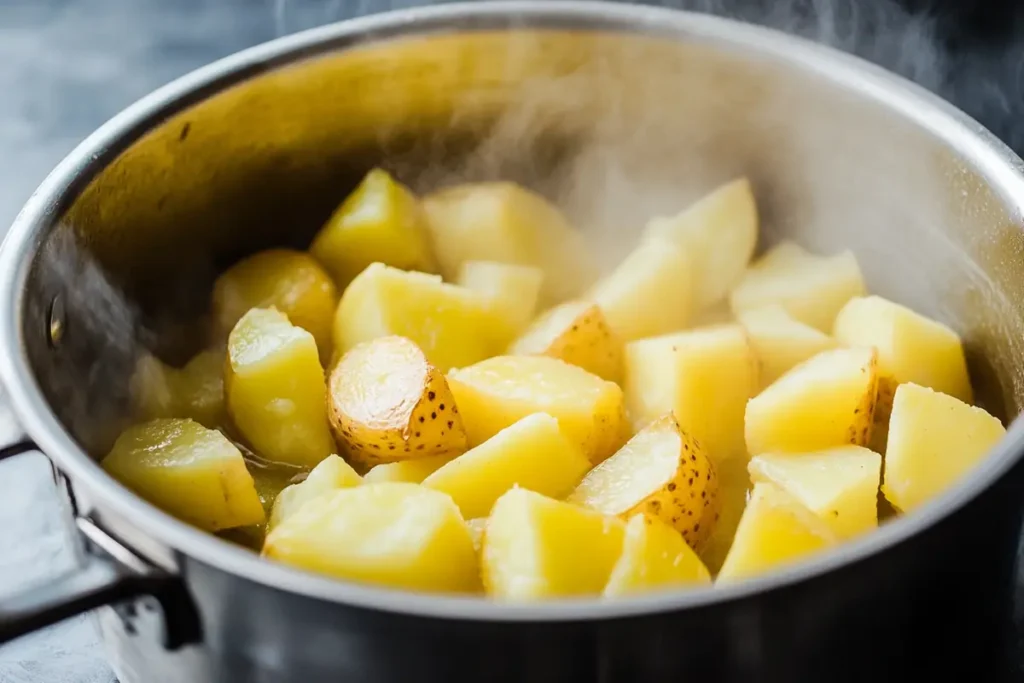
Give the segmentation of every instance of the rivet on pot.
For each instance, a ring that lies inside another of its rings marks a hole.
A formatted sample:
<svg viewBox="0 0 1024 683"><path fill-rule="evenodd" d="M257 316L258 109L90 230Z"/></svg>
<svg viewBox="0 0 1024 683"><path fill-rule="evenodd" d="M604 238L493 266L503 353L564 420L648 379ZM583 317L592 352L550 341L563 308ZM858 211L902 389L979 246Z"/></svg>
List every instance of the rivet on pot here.
<svg viewBox="0 0 1024 683"><path fill-rule="evenodd" d="M55 348L60 343L65 331L66 324L64 298L61 294L57 294L52 299L49 307L47 337L51 348Z"/></svg>

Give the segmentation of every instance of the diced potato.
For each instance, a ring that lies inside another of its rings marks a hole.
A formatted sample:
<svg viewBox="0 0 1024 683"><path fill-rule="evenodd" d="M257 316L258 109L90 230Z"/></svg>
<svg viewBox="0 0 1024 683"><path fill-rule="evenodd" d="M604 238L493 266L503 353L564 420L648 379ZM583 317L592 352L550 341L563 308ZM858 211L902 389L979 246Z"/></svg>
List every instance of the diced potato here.
<svg viewBox="0 0 1024 683"><path fill-rule="evenodd" d="M867 445L870 439L877 382L877 355L873 348L858 347L829 350L819 354L795 367L747 403L745 429L747 448L751 455L772 452L811 452L846 445Z"/></svg>
<svg viewBox="0 0 1024 683"><path fill-rule="evenodd" d="M755 394L758 385L757 362L744 330L738 325L728 325L685 332L632 342L625 347L625 392L630 416L635 426L642 426L670 411L674 413L682 428L697 440L714 463L720 463L731 458L746 457L743 437L744 411L748 399Z"/></svg>
<svg viewBox="0 0 1024 683"><path fill-rule="evenodd" d="M149 354L139 357L131 382L130 390L136 413L144 420L166 417L190 418L211 429L224 426L226 419L224 400L223 375L225 352L221 350L207 350L196 355L182 368L172 368Z"/></svg>
<svg viewBox="0 0 1024 683"><path fill-rule="evenodd" d="M745 329L760 364L761 387L766 387L795 366L821 352L836 347L836 341L824 333L791 317L781 305L773 304L763 308L740 312L738 319Z"/></svg>
<svg viewBox="0 0 1024 683"><path fill-rule="evenodd" d="M278 495L268 522L268 532L283 521L297 512L308 502L337 490L358 486L362 480L352 467L338 456L331 454L311 470L304 481L285 487Z"/></svg>
<svg viewBox="0 0 1024 683"><path fill-rule="evenodd" d="M602 592L621 553L625 526L622 521L572 504L561 502L521 488L514 488L497 501L487 522L481 555L481 565L484 588L489 595L505 601L530 601L578 595L596 595Z"/></svg>
<svg viewBox="0 0 1024 683"><path fill-rule="evenodd" d="M344 579L414 590L446 592L467 592L479 590L479 563L471 535L457 508L447 495L413 484L397 483L380 483L338 490L310 501L268 533L263 551L264 555L298 567Z"/></svg>
<svg viewBox="0 0 1024 683"><path fill-rule="evenodd" d="M421 483L424 479L453 458L456 454L451 453L443 455L423 457L389 463L384 463L374 466L363 478L364 482L369 483L397 482L414 483Z"/></svg>
<svg viewBox="0 0 1024 683"><path fill-rule="evenodd" d="M794 318L824 332L831 332L834 321L840 309L852 298L865 295L866 291L859 265L852 252L847 251L833 256L812 256L800 257L788 255L783 258L775 258L770 267L750 268L731 293L730 302L735 313L776 304L780 305Z"/></svg>
<svg viewBox="0 0 1024 683"><path fill-rule="evenodd" d="M584 454L594 463L599 463L617 450L628 439L629 427L625 415L622 390L617 385L557 359L541 356L498 356L448 374L448 382L462 416L470 447L477 446L522 418L537 412L547 413L557 419L564 434L581 448Z"/></svg>
<svg viewBox="0 0 1024 683"><path fill-rule="evenodd" d="M550 304L579 295L595 279L595 266L584 239L555 206L536 193L510 182L485 182L459 185L434 192L424 197L423 203L442 275L449 280L453 280L464 262L481 260L540 267L544 272L541 301Z"/></svg>
<svg viewBox="0 0 1024 683"><path fill-rule="evenodd" d="M748 461L744 458L738 458L726 462L716 468L719 483L718 504L719 510L710 536L704 544L699 553L706 567L713 573L718 573L731 547L741 517L746 506L748 493L751 487L750 478L747 472Z"/></svg>
<svg viewBox="0 0 1024 683"><path fill-rule="evenodd" d="M386 336L395 335L407 337L421 348L430 362L444 372L451 368L469 365L501 351L510 339L492 310L487 299L481 294L459 286L443 283L438 276L403 271L374 263L361 273L345 290L335 316L334 339L337 356L345 353L358 344Z"/></svg>
<svg viewBox="0 0 1024 683"><path fill-rule="evenodd" d="M553 498L562 498L576 486L592 465L577 445L563 434L556 419L544 413L534 413L504 429L483 443L444 465L423 480L423 486L449 494L467 519L487 516L497 499L516 485Z"/></svg>
<svg viewBox="0 0 1024 683"><path fill-rule="evenodd" d="M639 514L631 517L626 526L622 552L612 571L603 593L605 597L615 597L689 585L711 584L709 572L696 554L687 544L676 530L656 518Z"/></svg>
<svg viewBox="0 0 1024 683"><path fill-rule="evenodd" d="M784 454L761 454L750 461L749 470L753 482L767 481L784 490L825 521L839 538L852 538L877 527L877 500L880 481L882 458L876 453L860 446L846 446L814 453Z"/></svg>
<svg viewBox="0 0 1024 683"><path fill-rule="evenodd" d="M692 296L694 308L705 308L721 300L739 282L756 248L758 229L758 217L756 204L748 179L741 178L721 186L676 216L652 220L646 230L646 235L662 237L674 243L688 256L693 268Z"/></svg>
<svg viewBox="0 0 1024 683"><path fill-rule="evenodd" d="M594 303L582 301L570 301L557 306L543 314L510 346L509 355L546 355L580 367L609 381L619 381L622 373L623 357L623 346L621 340L611 330L601 309Z"/></svg>
<svg viewBox="0 0 1024 683"><path fill-rule="evenodd" d="M109 474L139 495L172 515L208 531L212 531L263 523L265 516L252 477L239 450L218 431L208 429L189 419L157 419L125 429L100 464Z"/></svg>
<svg viewBox="0 0 1024 683"><path fill-rule="evenodd" d="M482 551L484 537L486 532L487 518L468 519L466 523L469 529L473 542L474 548L478 554Z"/></svg>
<svg viewBox="0 0 1024 683"><path fill-rule="evenodd" d="M717 511L718 480L713 466L697 441L682 430L671 415L666 415L639 432L616 453L588 473L568 497L568 502L579 504L607 515L616 515L627 518L641 512L660 519L680 533L692 547L699 548L711 533Z"/></svg>
<svg viewBox="0 0 1024 683"><path fill-rule="evenodd" d="M310 247L310 253L322 264L340 287L344 288L371 263L380 262L401 269L435 272L435 265L430 248L425 215L416 197L405 187L382 169L377 168L370 171L355 190L343 202L317 234Z"/></svg>
<svg viewBox="0 0 1024 683"><path fill-rule="evenodd" d="M912 383L903 383L896 388L886 450L883 492L887 500L898 509L906 512L917 508L945 491L985 458L990 450L1005 435L1005 429L999 420L982 409L967 404L955 398Z"/></svg>
<svg viewBox="0 0 1024 683"><path fill-rule="evenodd" d="M754 576L797 561L836 544L838 540L827 524L793 497L772 484L763 482L754 485L749 501L740 521L733 544L717 577L720 583Z"/></svg>
<svg viewBox="0 0 1024 683"><path fill-rule="evenodd" d="M214 285L212 297L212 310L215 332L218 339L225 339L243 315L253 308L276 308L286 315L291 323L308 331L313 335L321 357L324 361L330 358L332 320L338 301L338 293L334 283L317 261L307 253L284 249L272 249L255 254L237 263L218 277Z"/></svg>
<svg viewBox="0 0 1024 683"><path fill-rule="evenodd" d="M404 337L388 336L358 345L345 354L330 373L328 410L331 424L338 441L346 445L351 460L366 469L377 464L444 454L457 454L466 449L466 436L462 420L443 374L429 362L419 347Z"/></svg>
<svg viewBox="0 0 1024 683"><path fill-rule="evenodd" d="M661 334L681 329L686 325L692 310L691 262L685 253L673 244L663 239L649 238L642 241L613 271L594 286L587 297L599 305L609 325L619 338L625 341Z"/></svg>
<svg viewBox="0 0 1024 683"><path fill-rule="evenodd" d="M509 335L517 335L523 331L535 314L545 274L539 267L506 264L488 261L467 261L462 264L456 281L457 285L479 292L486 297L498 317L507 326Z"/></svg>
<svg viewBox="0 0 1024 683"><path fill-rule="evenodd" d="M225 380L227 406L235 426L260 455L268 460L312 467L336 450L328 424L325 380L313 337L308 331L293 325L277 309L251 309L242 317L229 336Z"/></svg>

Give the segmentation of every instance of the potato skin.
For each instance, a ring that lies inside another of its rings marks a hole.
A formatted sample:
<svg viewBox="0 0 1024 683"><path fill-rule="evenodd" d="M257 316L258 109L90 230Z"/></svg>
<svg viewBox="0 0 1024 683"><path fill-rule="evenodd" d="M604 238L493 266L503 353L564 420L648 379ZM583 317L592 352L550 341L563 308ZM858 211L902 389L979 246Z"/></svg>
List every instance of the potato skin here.
<svg viewBox="0 0 1024 683"><path fill-rule="evenodd" d="M599 305L585 301L569 301L551 309L537 318L523 334L510 348L509 353L513 355L546 355L580 367L608 381L620 382L623 370L623 344L611 329Z"/></svg>

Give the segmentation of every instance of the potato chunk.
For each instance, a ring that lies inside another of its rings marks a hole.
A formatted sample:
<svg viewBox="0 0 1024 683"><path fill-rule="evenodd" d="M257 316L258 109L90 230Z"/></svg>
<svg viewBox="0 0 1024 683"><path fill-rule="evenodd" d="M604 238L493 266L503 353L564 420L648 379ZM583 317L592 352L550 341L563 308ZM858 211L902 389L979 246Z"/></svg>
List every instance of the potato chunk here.
<svg viewBox="0 0 1024 683"><path fill-rule="evenodd" d="M356 486L361 483L361 479L348 463L338 456L332 454L323 460L309 472L308 476L301 482L287 486L277 496L268 524L268 531L298 511L308 502L336 490Z"/></svg>
<svg viewBox="0 0 1024 683"><path fill-rule="evenodd" d="M190 418L211 429L224 426L226 418L223 377L225 352L221 350L207 350L195 355L182 369L170 367L148 353L139 358L131 382L130 390L136 414L144 420L166 417Z"/></svg>
<svg viewBox="0 0 1024 683"><path fill-rule="evenodd" d="M622 373L623 357L623 346L621 341L610 328L601 309L594 303L583 301L570 301L555 307L541 315L510 347L509 355L546 355L580 367L591 373L610 381L619 381Z"/></svg>
<svg viewBox="0 0 1024 683"><path fill-rule="evenodd" d="M986 457L991 448L1005 435L1005 429L999 420L982 409L967 404L955 398L912 383L903 383L896 388L886 450L886 462L882 490L887 500L898 509L906 512L917 508L945 491Z"/></svg>
<svg viewBox="0 0 1024 683"><path fill-rule="evenodd" d="M717 510L718 482L714 467L698 443L682 430L670 414L640 431L616 453L588 473L568 497L567 501L591 508L607 515L616 515L627 518L641 512L660 519L680 533L692 547L699 548L708 537L713 527Z"/></svg>
<svg viewBox="0 0 1024 683"><path fill-rule="evenodd" d="M748 399L755 394L758 385L757 362L745 332L738 324L696 330L637 341L626 345L625 393L630 416L635 426L641 426L670 411L674 413L682 428L697 440L714 463L720 463L732 458L746 456L743 437L744 410Z"/></svg>
<svg viewBox="0 0 1024 683"><path fill-rule="evenodd" d="M612 571L603 593L605 597L615 597L683 586L707 584L711 583L709 572L694 551L690 548L677 531L658 519L644 515L634 515L626 525L622 551Z"/></svg>
<svg viewBox="0 0 1024 683"><path fill-rule="evenodd" d="M692 311L691 264L686 254L673 244L663 239L650 238L644 240L608 275L595 285L586 298L597 303L603 312L608 324L618 337L624 341L657 335L681 329L686 325Z"/></svg>
<svg viewBox="0 0 1024 683"><path fill-rule="evenodd" d="M740 521L733 544L717 578L721 582L751 577L797 561L837 543L838 539L824 521L787 493L770 483L762 482L754 485L749 501Z"/></svg>
<svg viewBox="0 0 1024 683"><path fill-rule="evenodd" d="M344 579L406 589L443 592L466 592L479 590L479 564L470 531L449 496L413 484L380 483L338 490L310 501L294 514L288 517L268 534L263 550L264 555L298 567Z"/></svg>
<svg viewBox="0 0 1024 683"><path fill-rule="evenodd" d="M836 347L836 341L824 333L791 317L780 305L775 304L763 308L740 312L738 319L746 331L756 356L760 362L760 387L767 387L793 367L819 353Z"/></svg>
<svg viewBox="0 0 1024 683"><path fill-rule="evenodd" d="M424 479L423 486L449 494L467 519L487 516L497 499L507 491L517 485L554 498L562 498L576 486L591 467L590 461L583 455L578 444L571 441L563 434L556 419L544 413L534 413L504 429L483 443L444 465Z"/></svg>
<svg viewBox="0 0 1024 683"><path fill-rule="evenodd" d="M462 264L455 284L480 293L486 297L497 316L507 327L509 336L517 335L523 331L535 314L544 278L542 269L533 266L515 265L486 261L467 261Z"/></svg>
<svg viewBox="0 0 1024 683"><path fill-rule="evenodd" d="M419 347L404 337L391 336L379 338L357 346L345 354L329 375L329 412L331 424L338 441L346 445L350 460L367 469L377 464L464 451L466 446L466 434L455 401L442 373L429 362Z"/></svg>
<svg viewBox="0 0 1024 683"><path fill-rule="evenodd" d="M481 294L459 286L443 283L439 277L415 272L407 272L374 263L361 273L345 290L335 316L334 339L337 356L345 353L358 344L391 335L407 337L421 348L429 361L444 372L451 368L469 365L501 351L511 338L493 312L487 299Z"/></svg>
<svg viewBox="0 0 1024 683"><path fill-rule="evenodd" d="M423 202L442 275L449 280L455 279L463 262L480 260L540 267L544 272L541 301L550 304L579 295L595 278L595 266L582 236L566 219L558 209L541 196L512 182L486 182L460 185L440 190L425 196Z"/></svg>
<svg viewBox="0 0 1024 683"><path fill-rule="evenodd" d="M530 601L578 595L597 595L603 590L621 553L625 526L621 520L584 508L555 500L521 488L513 488L497 501L487 522L481 554L482 577L487 595L506 601Z"/></svg>
<svg viewBox="0 0 1024 683"><path fill-rule="evenodd" d="M756 246L758 231L758 219L756 203L748 179L741 178L721 186L679 214L673 217L655 219L647 226L646 235L664 238L674 243L688 256L693 268L692 297L695 311L710 306L721 300L739 282Z"/></svg>
<svg viewBox="0 0 1024 683"><path fill-rule="evenodd" d="M333 281L313 257L305 253L286 249L272 249L255 254L237 263L222 274L215 282L212 297L212 312L217 339L225 339L243 315L253 308L276 308L286 315L291 323L308 331L313 335L321 358L325 361L330 357L332 320L338 301L338 293Z"/></svg>
<svg viewBox="0 0 1024 683"><path fill-rule="evenodd" d="M866 445L870 438L877 382L876 351L872 348L851 348L825 351L795 367L747 403L745 432L748 451L752 454L771 452L809 452L847 445Z"/></svg>
<svg viewBox="0 0 1024 683"><path fill-rule="evenodd" d="M622 391L617 385L556 359L542 356L498 356L448 374L448 382L464 422L470 446L477 446L512 424L533 413L544 412L556 418L564 434L581 448L593 464L600 462L616 451L628 437L628 424L625 417Z"/></svg>
<svg viewBox="0 0 1024 683"><path fill-rule="evenodd" d="M327 221L315 237L309 251L326 269L337 284L344 288L371 263L380 262L397 268L429 272L435 272L435 264L430 250L425 215L416 197L384 170L378 168L370 171Z"/></svg>
<svg viewBox="0 0 1024 683"><path fill-rule="evenodd" d="M325 380L312 334L291 324L283 314L274 309L252 309L238 321L228 340L228 357L225 384L228 410L237 428L259 454L268 460L313 467L336 449L328 424Z"/></svg>
<svg viewBox="0 0 1024 683"><path fill-rule="evenodd" d="M428 476L455 457L458 453L449 453L443 455L422 457L411 460L405 460L389 463L384 463L374 466L363 478L366 483L400 482L411 483L420 483Z"/></svg>
<svg viewBox="0 0 1024 683"><path fill-rule="evenodd" d="M824 520L839 538L852 538L877 527L877 501L881 471L881 455L860 446L847 446L814 453L784 454L764 454L754 457L749 464L749 471L753 482L770 482L787 492Z"/></svg>
<svg viewBox="0 0 1024 683"><path fill-rule="evenodd" d="M832 256L807 255L803 257L797 256L791 248L790 253L749 269L730 296L731 305L735 313L776 304L780 305L794 318L823 332L831 332L834 321L840 309L852 298L864 295L866 291L859 265L853 253L848 251Z"/></svg>
<svg viewBox="0 0 1024 683"><path fill-rule="evenodd" d="M263 523L265 516L253 480L238 449L218 431L208 429L189 419L158 419L125 429L100 464L109 474L143 498L176 517L208 531L217 531L230 528Z"/></svg>

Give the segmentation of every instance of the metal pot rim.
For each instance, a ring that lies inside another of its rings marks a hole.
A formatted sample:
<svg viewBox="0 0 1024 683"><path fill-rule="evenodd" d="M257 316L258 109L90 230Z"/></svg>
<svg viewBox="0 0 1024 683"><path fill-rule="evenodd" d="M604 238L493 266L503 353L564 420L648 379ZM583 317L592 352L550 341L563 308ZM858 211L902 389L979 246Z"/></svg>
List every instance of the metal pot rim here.
<svg viewBox="0 0 1024 683"><path fill-rule="evenodd" d="M109 508L182 555L255 582L315 598L371 609L437 618L488 621L572 621L619 618L710 606L797 584L882 552L923 531L972 500L1009 471L1024 455L1024 421L1017 419L988 459L953 489L918 511L888 523L872 533L811 560L734 585L608 601L593 599L560 600L536 605L503 605L476 598L404 593L330 579L269 561L172 518L111 479L70 437L48 405L29 367L22 331L23 295L29 268L42 236L99 170L159 121L229 86L270 69L333 50L345 49L364 42L447 31L518 29L580 29L643 33L660 37L718 43L784 61L824 77L890 109L933 134L976 164L1002 199L1024 215L1024 162L978 123L929 92L861 59L780 32L718 17L661 8L552 0L512 0L474 4L466 3L397 11L333 24L284 37L229 56L182 77L148 95L112 118L71 152L42 183L20 212L0 250L0 301L9 302L0 313L0 376L21 426L57 466Z"/></svg>

